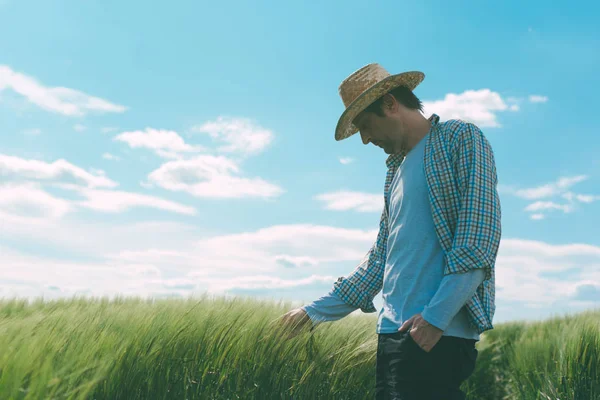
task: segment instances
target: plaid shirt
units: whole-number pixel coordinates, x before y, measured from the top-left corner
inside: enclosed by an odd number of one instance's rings
[[[495,279],[494,268],[501,235],[501,208],[497,191],[497,177],[494,156],[490,145],[479,128],[472,124],[458,120],[451,120],[440,124],[438,115],[433,114],[430,119],[432,126],[426,145],[424,157],[425,172],[429,193],[430,204],[437,236],[445,253],[444,274],[463,273],[476,268],[486,269],[486,276],[466,305],[472,324],[480,333],[493,328],[492,321],[495,310]],[[388,169],[384,190],[384,209],[380,218],[379,231],[376,241],[363,260],[348,277],[339,277],[332,289],[343,301],[360,309],[366,313],[376,312],[372,299],[382,290],[387,251],[389,188],[393,178],[406,153],[390,155],[386,161]]]

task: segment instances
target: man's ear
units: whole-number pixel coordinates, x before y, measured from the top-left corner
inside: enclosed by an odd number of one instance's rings
[[[394,96],[388,93],[383,96],[383,107],[385,111],[392,112],[396,111],[398,107],[398,103]]]

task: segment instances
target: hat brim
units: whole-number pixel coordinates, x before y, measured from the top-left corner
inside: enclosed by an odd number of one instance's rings
[[[353,135],[359,131],[353,122],[357,115],[384,94],[397,87],[402,86],[406,86],[412,91],[422,82],[425,76],[424,73],[417,71],[411,71],[389,76],[382,80],[365,91],[352,102],[341,115],[338,121],[335,132],[335,140],[338,141],[345,139]]]

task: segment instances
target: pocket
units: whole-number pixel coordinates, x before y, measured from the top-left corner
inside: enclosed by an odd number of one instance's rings
[[[475,343],[473,340],[466,339],[462,339],[461,342],[462,347],[470,360],[474,363],[475,363],[478,356],[478,352],[476,348]]]
[[[422,352],[424,354],[429,354],[428,352],[421,348],[417,342],[414,339],[410,333],[410,331],[407,331],[406,333],[407,339],[412,345],[418,349],[418,351]]]
[[[467,379],[471,376],[475,369],[478,352],[472,342],[465,339],[461,339],[459,349],[460,356],[459,359],[461,362],[461,366],[457,372],[459,372],[458,381],[463,381]]]

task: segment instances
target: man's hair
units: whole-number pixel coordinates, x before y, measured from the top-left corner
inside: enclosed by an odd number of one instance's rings
[[[388,92],[388,93],[394,96],[398,102],[402,104],[406,107],[410,109],[417,109],[423,112],[423,106],[421,101],[417,97],[410,89],[405,86],[400,86]],[[385,117],[383,110],[383,96],[381,96],[364,110],[366,112],[372,112],[376,114],[381,117]]]

